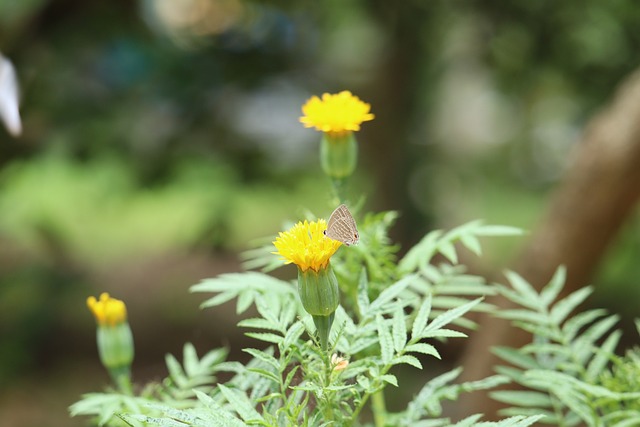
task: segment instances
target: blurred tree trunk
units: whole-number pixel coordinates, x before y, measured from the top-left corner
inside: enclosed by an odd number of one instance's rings
[[[571,163],[562,182],[553,195],[546,213],[516,262],[513,269],[539,290],[545,285],[559,265],[566,265],[568,273],[565,295],[587,284],[603,256],[608,246],[640,198],[640,69],[621,84],[611,103],[588,123],[581,141],[576,147]],[[507,322],[485,316],[477,333],[472,335],[463,357],[466,379],[477,379],[493,374],[492,367],[499,363],[499,359],[490,354],[490,347],[497,345],[515,347],[520,347],[531,338],[527,334],[510,326]],[[493,417],[501,405],[493,401],[485,394],[476,393],[465,405],[465,412],[474,413],[481,412]],[[505,308],[510,304],[503,299],[496,298],[493,303]]]

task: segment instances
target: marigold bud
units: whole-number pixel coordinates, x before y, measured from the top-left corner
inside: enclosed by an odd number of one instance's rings
[[[322,168],[326,175],[334,179],[343,179],[352,175],[355,170],[357,163],[358,151],[356,139],[352,131],[341,135],[324,134],[320,146],[320,160]]]
[[[311,269],[304,272],[298,268],[298,289],[301,301],[306,311],[310,314],[316,316],[327,316],[333,313],[338,307],[340,299],[338,281],[329,263],[326,268],[322,268],[317,272]]]
[[[133,336],[126,315],[126,307],[124,302],[110,297],[108,293],[102,293],[99,300],[94,297],[87,298],[87,304],[97,321],[97,343],[100,360],[122,391],[130,393],[130,369],[134,356],[134,347]]]

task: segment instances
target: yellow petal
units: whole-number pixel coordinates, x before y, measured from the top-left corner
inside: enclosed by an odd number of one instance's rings
[[[302,107],[302,111],[304,115],[300,117],[300,121],[306,127],[314,127],[319,131],[332,134],[342,134],[354,131],[359,131],[362,122],[373,120],[374,115],[370,113],[370,105],[362,101],[348,91],[343,91],[337,94],[331,94],[327,93],[323,94],[321,99],[316,96],[311,97]]]

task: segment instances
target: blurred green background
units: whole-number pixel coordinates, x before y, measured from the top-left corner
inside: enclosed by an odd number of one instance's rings
[[[640,3],[634,0],[497,1],[493,0],[375,1],[331,0],[324,2],[217,0],[118,0],[89,2],[77,0],[0,0],[0,51],[14,62],[20,79],[23,135],[16,140],[0,130],[0,426],[83,425],[85,421],[67,419],[66,407],[82,393],[99,389],[108,380],[96,357],[93,320],[85,305],[85,297],[107,291],[127,303],[137,348],[134,376],[141,381],[162,378],[164,353],[180,354],[182,342],[193,341],[201,350],[231,343],[236,350],[242,345],[228,312],[200,312],[200,297],[188,294],[188,287],[202,278],[240,269],[238,254],[256,239],[280,231],[284,220],[300,218],[307,210],[328,215],[330,186],[317,165],[318,134],[299,125],[300,107],[310,95],[347,89],[371,104],[376,117],[359,134],[361,161],[352,192],[366,195],[368,208],[402,211],[394,236],[407,248],[431,228],[450,227],[475,218],[533,229],[588,119],[609,100],[617,84],[640,64]],[[635,214],[599,269],[596,305],[603,305],[630,318],[637,315],[640,269],[640,222]],[[508,265],[523,240],[489,241],[486,257],[472,262],[482,271],[494,271]]]

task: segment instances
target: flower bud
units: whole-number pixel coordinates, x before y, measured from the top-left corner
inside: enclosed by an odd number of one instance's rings
[[[325,133],[322,138],[320,146],[320,159],[322,168],[325,174],[334,179],[343,179],[352,175],[355,170],[357,163],[358,152],[357,143],[353,132],[348,132],[341,134],[333,134]]]
[[[334,314],[339,304],[339,289],[337,279],[328,263],[327,266],[317,271],[310,269],[303,271],[298,268],[298,289],[301,301],[305,310],[312,315],[313,320],[316,327],[318,338],[323,349],[328,349],[329,336],[334,318]]]
[[[87,298],[87,304],[96,319],[97,325],[97,345],[101,362],[109,372],[114,381],[123,392],[131,392],[130,368],[134,357],[134,347],[133,336],[127,320],[125,304],[121,301],[110,297],[108,293],[102,293],[99,300],[94,297]]]
[[[322,268],[317,272],[312,269],[304,271],[298,268],[298,289],[301,301],[306,311],[313,316],[328,316],[336,310],[339,304],[339,288],[337,279],[329,263],[326,268]]]

